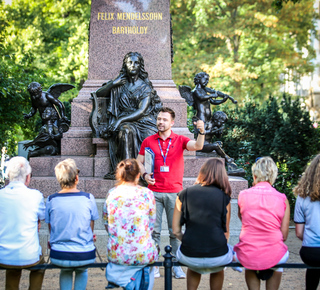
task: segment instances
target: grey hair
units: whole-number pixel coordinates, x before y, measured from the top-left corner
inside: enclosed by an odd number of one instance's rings
[[[58,183],[59,181],[60,186],[62,189],[67,188],[71,188],[75,185],[76,179],[76,177],[79,173],[79,169],[78,169],[74,160],[70,158],[69,158],[62,161],[55,166],[55,173]]]
[[[275,181],[278,173],[278,169],[275,163],[271,157],[261,157],[257,162],[253,164],[252,169],[252,175],[256,177],[256,183],[260,182],[265,181],[269,182],[272,186]]]
[[[21,156],[17,156],[10,159],[7,166],[7,172],[9,179],[10,182],[14,181],[25,182],[28,175],[31,174],[32,170],[30,165],[27,159]]]

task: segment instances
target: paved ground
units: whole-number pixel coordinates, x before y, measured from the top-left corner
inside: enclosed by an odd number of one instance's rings
[[[304,280],[305,270],[301,269],[285,269],[282,278],[280,289],[294,289],[301,290],[305,288]],[[244,277],[244,272],[240,273],[227,268],[225,272],[225,277],[223,289],[234,289],[238,290],[247,289]],[[295,236],[294,229],[290,229],[288,240],[286,243],[288,246],[290,253],[289,262],[296,263],[301,263],[299,252],[302,243]],[[104,289],[107,283],[104,275],[104,271],[100,269],[89,269],[89,278],[87,286],[87,289]],[[43,287],[44,290],[49,289],[59,289],[58,283],[59,277],[59,270],[47,270],[45,276]],[[155,280],[154,290],[160,290],[164,289],[164,277],[163,269],[160,269],[161,277]],[[173,279],[173,290],[181,290],[186,289],[186,280],[181,280]],[[28,289],[28,271],[23,271],[23,275],[21,280],[20,289]],[[208,275],[203,275],[200,285],[198,289],[209,289]],[[0,290],[4,290],[4,271],[0,271]],[[261,289],[265,289],[265,287],[261,287]]]

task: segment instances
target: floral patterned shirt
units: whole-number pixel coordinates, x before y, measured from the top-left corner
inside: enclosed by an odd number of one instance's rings
[[[107,249],[108,260],[113,263],[121,265],[145,265],[158,260],[158,252],[154,241],[151,235],[153,230],[156,217],[156,213],[155,200],[152,192],[147,188],[139,186],[132,186],[120,185],[109,190],[104,206],[103,213],[103,218],[107,226],[109,235]]]

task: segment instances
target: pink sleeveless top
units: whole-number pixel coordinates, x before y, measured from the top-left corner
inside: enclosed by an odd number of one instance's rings
[[[263,270],[268,269],[274,266],[279,262],[286,252],[288,248],[284,243],[282,234],[280,230],[286,207],[286,196],[275,189],[267,182],[260,182],[252,188],[240,192],[238,199],[238,204],[240,209],[242,220],[242,226],[239,241],[234,247],[238,259],[245,268],[253,270]]]

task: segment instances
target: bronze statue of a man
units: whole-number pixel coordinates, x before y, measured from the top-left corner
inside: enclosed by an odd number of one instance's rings
[[[122,67],[118,76],[105,84],[92,95],[97,98],[106,98],[107,102],[106,107],[106,122],[99,132],[100,136],[108,140],[111,165],[111,172],[104,177],[108,179],[114,178],[114,171],[119,161],[128,158],[136,158],[138,154],[142,141],[147,137],[157,132],[156,123],[157,114],[162,105],[161,101],[148,78],[148,74],[144,68],[144,60],[140,53],[136,52],[129,52],[124,57]]]

